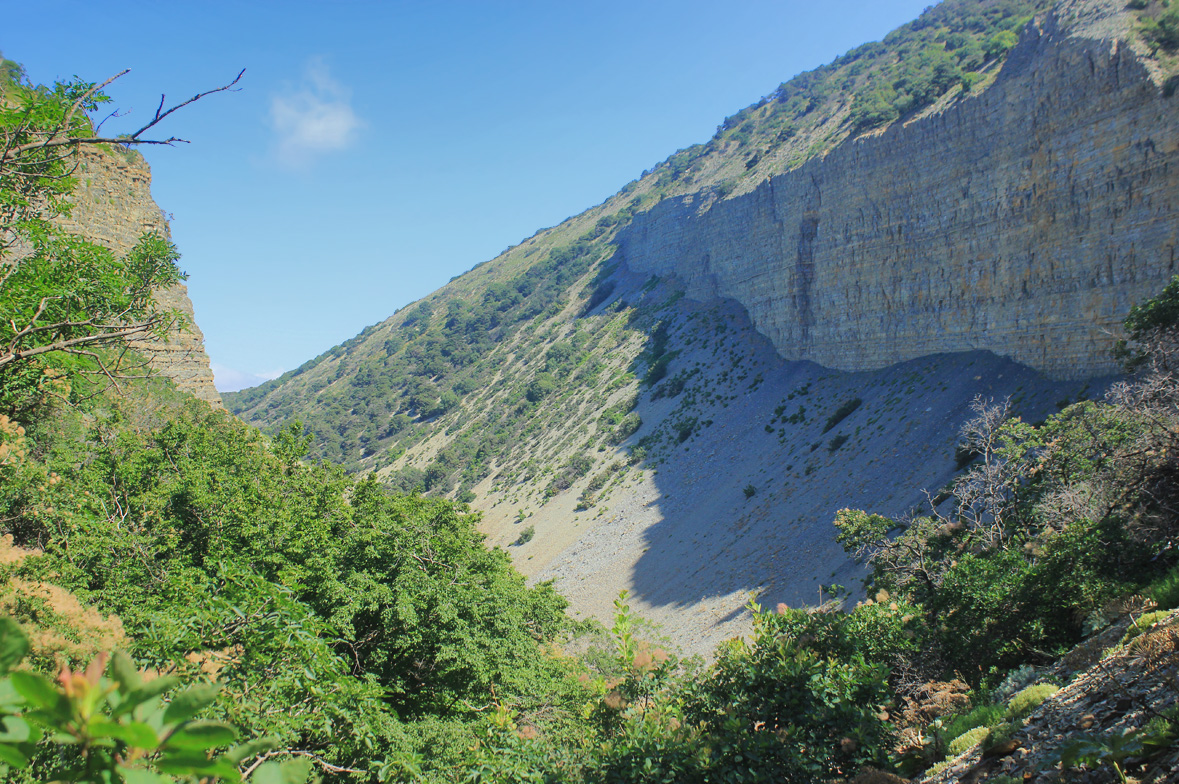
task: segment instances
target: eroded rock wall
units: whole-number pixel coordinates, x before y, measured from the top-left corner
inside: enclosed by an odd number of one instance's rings
[[[1026,30],[991,87],[931,115],[843,145],[787,174],[774,177],[746,195],[710,204],[697,196],[665,201],[639,216],[621,238],[619,255],[632,270],[679,277],[693,298],[730,297],[742,303],[782,356],[846,370],[868,370],[935,353],[986,349],[1062,379],[1095,376],[1114,370],[1109,351],[1130,305],[1157,292],[1176,271],[1179,197],[1179,95],[1168,97],[1127,41],[1121,3],[1072,3]],[[1077,24],[1080,12],[1097,13],[1096,23]]]
[[[140,155],[84,150],[76,176],[79,183],[72,197],[74,209],[62,223],[68,229],[122,254],[130,250],[142,234],[153,231],[169,237],[169,227],[164,214],[150,195],[151,172],[147,164]],[[216,406],[221,407],[221,399],[214,386],[210,363],[185,285],[180,284],[159,293],[156,298],[163,307],[180,310],[189,321],[187,329],[174,334],[166,341],[142,341],[135,344],[148,358],[157,371],[174,380],[178,387]]]

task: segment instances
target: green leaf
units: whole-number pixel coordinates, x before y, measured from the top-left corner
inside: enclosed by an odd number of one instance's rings
[[[109,667],[109,673],[113,680],[120,685],[119,691],[126,694],[140,687],[142,683],[142,677],[128,655],[120,650],[113,654]]]
[[[9,709],[13,710],[18,709],[25,704],[24,698],[19,695],[13,686],[10,678],[5,678],[0,681],[0,709]]]
[[[311,768],[311,762],[303,757],[279,762],[267,762],[257,768],[248,780],[253,784],[304,784],[309,776]]]
[[[48,680],[35,674],[22,671],[17,671],[10,674],[11,681],[16,691],[35,707],[54,712],[59,712],[66,699]]]
[[[120,726],[119,733],[112,735],[132,747],[147,750],[155,749],[159,744],[159,740],[154,730],[148,725],[142,722],[131,722]]]
[[[40,736],[40,730],[18,716],[6,716],[0,722],[3,727],[3,732],[0,732],[0,742],[11,743],[36,742]]]
[[[182,682],[175,676],[165,676],[147,682],[127,693],[117,708],[112,711],[113,716],[118,717],[130,712],[144,703],[177,686]]]
[[[215,684],[197,684],[176,695],[166,709],[164,716],[165,725],[183,722],[193,717],[198,712],[214,702],[219,691],[219,687]]]
[[[178,750],[165,753],[157,762],[157,767],[166,772],[181,775],[193,775],[207,771],[215,762],[202,752],[186,750]]]
[[[107,738],[117,738],[122,728],[119,724],[103,716],[93,716],[86,725],[86,733],[92,738],[98,739]]]
[[[0,675],[6,675],[24,658],[30,646],[27,637],[16,621],[9,617],[0,617]]]
[[[240,764],[242,761],[278,748],[279,742],[278,738],[271,736],[267,736],[233,747],[222,756],[235,764]]]
[[[199,721],[186,724],[173,733],[165,742],[165,749],[206,750],[216,747],[229,745],[237,740],[237,731],[235,727],[227,723],[216,721]]]
[[[12,767],[22,769],[28,765],[28,757],[14,746],[0,742],[0,761]]]
[[[141,768],[129,768],[119,765],[117,770],[123,780],[124,784],[170,784],[175,781],[172,777]]]
[[[177,775],[196,775],[203,778],[214,776],[233,781],[240,781],[240,774],[234,765],[221,758],[209,759],[204,753],[183,750],[179,751],[167,752],[157,761],[157,766],[160,770]]]

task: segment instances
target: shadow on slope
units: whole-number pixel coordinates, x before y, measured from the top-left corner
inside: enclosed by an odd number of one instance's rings
[[[1017,414],[1034,422],[1057,410],[1062,399],[1089,393],[1085,382],[1052,382],[1031,369],[986,352],[931,356],[872,372],[848,373],[780,358],[737,303],[679,301],[666,319],[670,360],[665,377],[642,395],[637,409],[645,423],[630,445],[644,449],[644,477],[605,501],[599,522],[551,562],[539,577],[555,579],[577,609],[608,620],[611,600],[626,587],[643,613],[659,623],[686,651],[703,653],[749,627],[745,605],[753,594],[763,604],[809,605],[830,597],[833,583],[858,590],[864,572],[835,543],[832,521],[838,508],[857,507],[892,516],[904,516],[953,479],[958,432],[976,395],[994,398],[1011,397]]]

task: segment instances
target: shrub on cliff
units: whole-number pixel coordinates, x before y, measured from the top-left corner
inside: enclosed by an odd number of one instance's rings
[[[1140,29],[1145,38],[1156,45],[1168,50],[1174,50],[1179,48],[1179,8],[1171,8],[1154,17],[1149,15],[1143,17],[1140,24]]]

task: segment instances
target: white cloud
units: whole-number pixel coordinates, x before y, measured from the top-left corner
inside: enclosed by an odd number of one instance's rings
[[[218,392],[230,392],[256,386],[268,380],[276,378],[282,374],[284,370],[266,371],[255,373],[244,372],[213,362],[210,364],[214,375],[214,385]]]
[[[274,152],[279,163],[290,168],[304,168],[316,157],[325,153],[345,149],[353,143],[363,123],[351,107],[351,91],[332,78],[322,58],[316,57],[308,61],[302,82],[271,98],[270,111],[271,126],[276,135]]]

